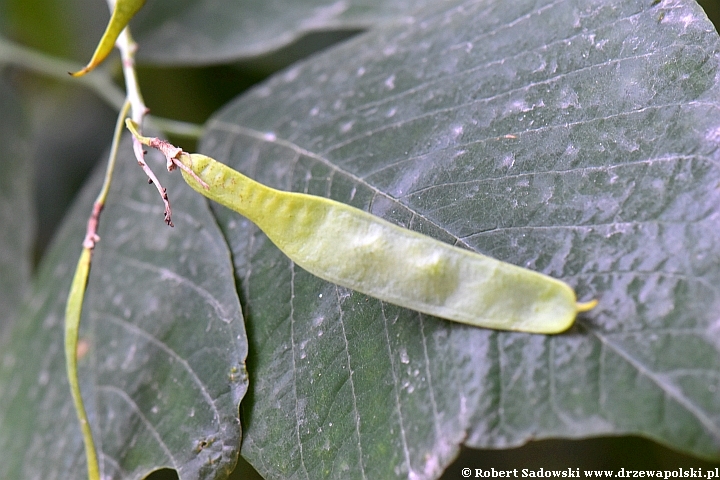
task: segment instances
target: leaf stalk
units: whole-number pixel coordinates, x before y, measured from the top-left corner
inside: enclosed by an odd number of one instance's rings
[[[65,316],[65,351],[67,375],[76,412],[80,425],[84,442],[89,480],[100,480],[99,467],[94,440],[81,394],[77,370],[79,329],[82,313],[82,307],[90,269],[94,247],[100,239],[97,232],[100,216],[106,201],[112,179],[125,117],[130,107],[130,102],[126,101],[121,110],[117,120],[107,167],[102,187],[94,203],[91,215],[88,221],[82,252],[78,261],[68,297]]]

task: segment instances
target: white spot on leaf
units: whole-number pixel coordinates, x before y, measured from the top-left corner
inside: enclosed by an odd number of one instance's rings
[[[720,143],[720,126],[719,126],[710,130],[707,134],[707,138],[710,142],[719,143]]]
[[[354,121],[349,121],[340,125],[340,130],[342,133],[346,133],[350,131],[352,128],[354,124]]]

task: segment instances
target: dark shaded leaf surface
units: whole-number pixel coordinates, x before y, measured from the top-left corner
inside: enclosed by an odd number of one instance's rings
[[[0,341],[9,329],[29,285],[32,260],[31,254],[35,221],[32,199],[32,164],[28,159],[27,128],[26,119],[17,98],[17,93],[6,81],[0,68],[0,136],[3,140],[3,173],[0,177],[0,241]]]
[[[536,0],[511,2],[445,1],[399,26],[384,27],[288,70],[241,98],[212,120],[202,146],[204,152],[258,180],[280,188],[328,196],[448,242],[563,279],[576,287],[581,300],[599,298],[600,306],[579,318],[572,330],[557,336],[505,333],[462,326],[389,305],[314,278],[290,262],[250,223],[219,206],[215,210],[231,248],[249,332],[251,388],[244,404],[244,454],[267,478],[437,478],[461,445],[504,448],[536,438],[635,433],[710,459],[720,457],[720,168],[719,36],[693,1]]]
[[[140,58],[158,64],[209,64],[264,55],[291,43],[309,32],[366,28],[378,24],[406,19],[408,10],[430,2],[426,0],[353,0],[341,1],[319,0],[247,0],[240,2],[232,0],[156,0],[145,5],[132,24],[141,45]]]
[[[168,228],[162,220],[162,204],[153,185],[149,186],[134,159],[128,138],[122,144],[115,181],[100,224],[101,241],[96,249],[84,305],[80,366],[81,387],[97,439],[104,478],[139,479],[158,467],[176,468],[181,478],[225,478],[236,461],[241,435],[237,407],[248,386],[244,365],[247,344],[227,247],[203,200],[183,184],[178,174],[166,181],[174,208],[175,229]],[[100,175],[96,175],[72,210],[42,266],[30,302],[0,352],[0,478],[53,479],[83,478],[86,474],[80,432],[70,398],[63,357],[63,323],[65,302],[93,199],[99,189]]]

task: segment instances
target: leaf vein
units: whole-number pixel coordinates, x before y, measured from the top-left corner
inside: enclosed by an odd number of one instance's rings
[[[127,393],[116,387],[111,385],[98,385],[98,390],[103,391],[117,395],[121,399],[131,408],[154,438],[167,456],[175,470],[179,472],[179,464],[155,427],[144,414],[137,404]]]
[[[419,313],[420,326],[420,330],[422,341],[426,375],[428,381],[428,385],[431,407],[433,412],[434,428],[437,439],[440,437],[440,421],[432,378],[430,366],[430,362],[427,345],[427,337],[425,333],[425,328],[424,315]]]
[[[186,370],[200,391],[207,404],[211,407],[217,425],[221,424],[219,411],[214,400],[209,393],[208,389],[188,362],[166,344],[155,337],[148,332],[134,324],[122,318],[103,312],[96,312],[97,318],[103,318],[127,330],[132,333],[145,339],[163,351]]]
[[[396,373],[396,369],[391,346],[388,325],[388,321],[383,302],[380,303],[384,325],[384,329],[386,344],[387,346],[393,382],[393,390],[395,397],[395,409],[398,416],[398,420],[405,463],[407,464],[409,477],[413,472],[410,456],[403,419],[398,389],[399,385],[399,381]]]
[[[656,385],[665,394],[664,399],[672,399],[697,419],[700,424],[711,434],[717,439],[720,439],[720,426],[715,423],[705,412],[687,397],[677,385],[669,381],[662,375],[656,374],[640,361],[636,359],[629,353],[600,332],[593,329],[587,329],[593,335],[605,346],[634,368],[638,373],[646,378]]]
[[[409,207],[400,202],[396,199],[363,179],[341,168],[320,155],[309,151],[296,144],[280,138],[275,138],[271,143],[283,146],[296,152],[300,155],[305,156],[321,163],[329,169],[336,171],[350,179],[359,185],[362,185],[372,191],[374,195],[380,196],[397,205],[412,211]],[[210,128],[214,128],[238,135],[243,135],[266,142],[269,142],[263,133],[252,129],[218,120],[213,120]],[[453,238],[456,242],[470,248],[460,238],[448,231],[441,225],[422,215],[417,212],[418,217],[422,219],[429,224],[446,233]]]
[[[300,423],[299,402],[297,388],[298,381],[297,376],[296,350],[295,333],[295,317],[294,313],[295,287],[295,262],[290,262],[289,266],[291,271],[290,286],[291,290],[290,295],[290,337],[292,356],[293,393],[295,404],[294,412],[296,420],[295,423],[295,430],[299,451],[300,462],[306,477],[309,480],[309,473],[305,463],[303,447],[300,432]]]
[[[533,82],[514,89],[509,89],[490,96],[474,99],[468,102],[454,104],[450,107],[440,108],[429,110],[417,115],[399,120],[395,122],[384,124],[374,129],[371,129],[342,141],[335,144],[319,153],[323,156],[327,156],[334,151],[347,146],[355,142],[375,135],[388,130],[400,127],[406,124],[442,113],[449,113],[460,109],[467,110],[471,108],[478,108],[479,106],[515,93],[526,92],[532,88],[544,85],[549,85],[572,75],[579,74],[596,67],[603,67],[613,65],[628,60],[635,60],[639,58],[652,57],[662,50],[655,51],[639,55],[610,60],[599,64],[596,64],[561,73],[538,82]]]
[[[160,276],[161,280],[171,280],[179,284],[185,285],[193,290],[201,296],[213,309],[220,320],[227,324],[231,323],[232,321],[222,304],[213,294],[190,279],[178,273],[166,268],[157,266],[152,264],[114,253],[109,254],[119,257],[126,264],[142,269],[154,272]]]
[[[359,452],[359,463],[361,476],[364,480],[367,478],[365,473],[363,449],[362,448],[362,440],[360,428],[361,419],[357,403],[357,397],[353,377],[353,369],[351,363],[349,348],[349,343],[345,328],[344,319],[343,320],[344,314],[342,308],[339,308],[339,319],[341,327],[343,339],[345,343],[345,348],[348,371],[348,380],[350,385],[353,407],[355,414],[355,428],[358,439],[357,444]],[[341,306],[342,300],[337,285],[335,290],[339,305]]]

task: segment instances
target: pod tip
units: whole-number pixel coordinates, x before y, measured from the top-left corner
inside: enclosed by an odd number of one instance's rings
[[[598,303],[598,299],[593,299],[593,300],[586,302],[577,302],[576,305],[576,309],[578,313],[588,311],[596,307]]]
[[[93,69],[86,66],[82,69],[76,72],[68,72],[69,74],[70,75],[74,77],[79,77],[84,75]]]

